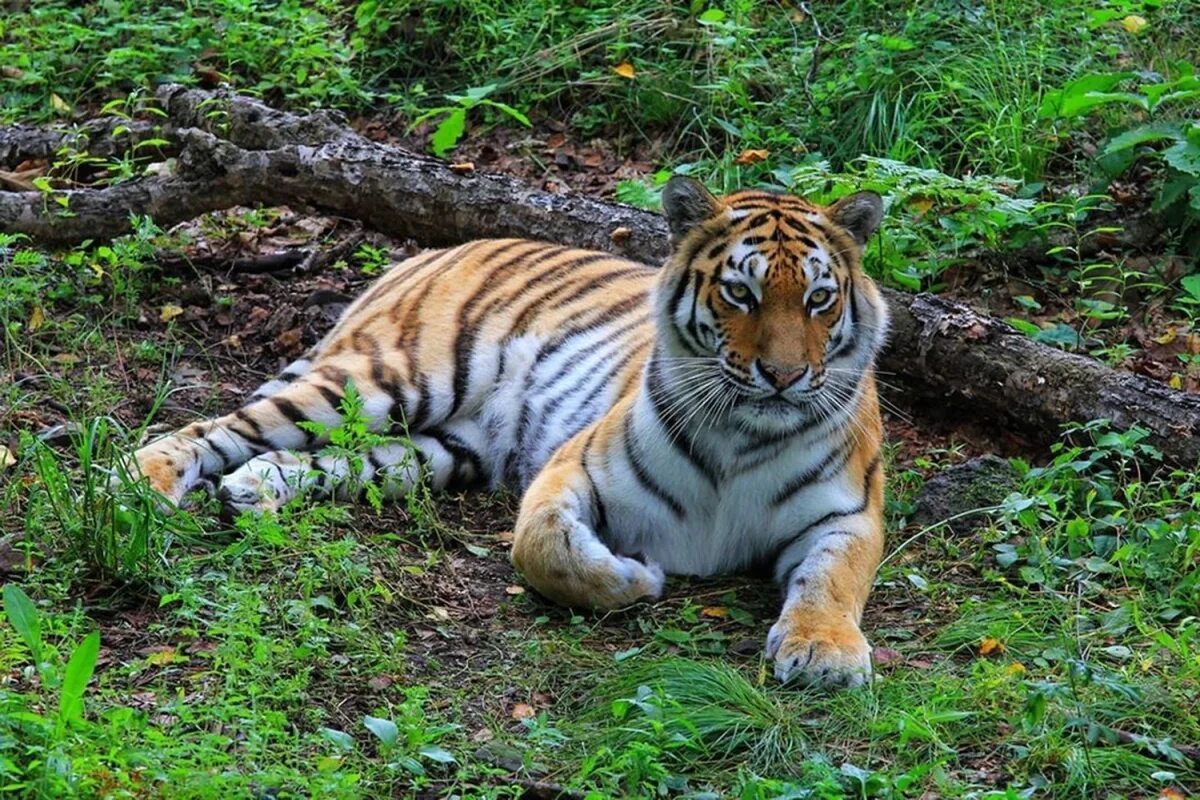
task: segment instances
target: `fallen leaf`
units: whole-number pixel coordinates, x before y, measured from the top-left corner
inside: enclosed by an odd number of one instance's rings
[[[457,174],[464,174],[472,172],[475,170],[475,163],[468,161],[463,162],[453,163],[448,167]]]
[[[176,304],[166,304],[161,307],[160,312],[160,320],[163,322],[169,322],[183,313],[183,308]]]
[[[482,727],[471,735],[471,741],[478,743],[485,743],[492,740],[494,737],[494,732],[490,729],[486,727]]]
[[[914,216],[919,218],[925,215],[934,205],[934,201],[932,198],[918,195],[910,199],[908,203],[908,207],[913,210]]]
[[[504,590],[508,595],[517,596],[524,594],[526,590],[522,586],[516,585],[510,585]]]
[[[28,327],[31,332],[39,329],[45,324],[45,315],[41,306],[35,305],[32,310],[29,320]]]
[[[12,466],[16,463],[16,457],[12,450],[4,445],[0,445],[0,469],[5,469]]]
[[[62,352],[55,355],[52,359],[55,363],[62,365],[69,366],[79,363],[81,357],[73,353]]]
[[[163,666],[187,660],[186,656],[179,654],[174,647],[166,647],[155,650],[146,657],[147,663],[157,666]]]
[[[13,79],[20,79],[25,74],[22,70],[16,67],[9,65],[0,66],[0,77],[3,77]]]
[[[700,613],[703,616],[718,619],[723,619],[727,617],[729,613],[727,608],[719,606],[709,606],[703,608]]]
[[[1178,373],[1173,373],[1168,380],[1168,385],[1171,389],[1178,390],[1182,390],[1182,376]]]
[[[369,679],[367,683],[369,688],[377,691],[385,689],[394,683],[394,679],[388,675],[378,675]]]
[[[426,617],[438,622],[444,622],[449,621],[451,617],[447,609],[443,607],[435,606],[430,609],[430,613],[426,615]]]
[[[53,110],[59,113],[66,114],[70,114],[72,110],[70,105],[65,102],[60,96],[55,93],[51,93],[50,98],[50,104]]]
[[[629,240],[632,232],[630,228],[622,226],[614,229],[610,235],[611,240],[614,244],[623,245]]]
[[[734,163],[738,165],[750,165],[764,161],[770,156],[770,151],[765,149],[748,149],[741,152],[735,159]]]
[[[1121,20],[1121,24],[1124,29],[1131,34],[1135,34],[1139,32],[1148,25],[1147,20],[1143,17],[1131,14],[1126,16]]]
[[[1174,326],[1169,326],[1165,332],[1159,336],[1154,337],[1153,341],[1158,344],[1167,345],[1175,341],[1178,335],[1178,329]]]
[[[1180,791],[1172,787],[1167,787],[1162,789],[1158,797],[1158,800],[1186,800],[1186,796]]]
[[[979,651],[981,656],[999,655],[1005,652],[1006,646],[998,639],[991,637],[985,637],[981,642]]]
[[[513,707],[511,714],[512,719],[520,720],[534,717],[536,713],[535,709],[527,703],[516,703]]]
[[[1027,670],[1024,664],[1020,662],[1013,662],[1005,667],[1005,672],[1012,676],[1024,675],[1027,671]]]
[[[515,537],[514,532],[510,530],[505,530],[496,534],[496,537],[499,541],[507,543],[512,543]]]
[[[626,61],[624,61],[614,67],[613,68],[613,72],[622,77],[628,79],[632,79],[636,76],[636,71],[633,65]]]
[[[875,647],[872,651],[872,661],[877,665],[881,666],[903,661],[903,656],[897,651],[891,648],[883,647]]]

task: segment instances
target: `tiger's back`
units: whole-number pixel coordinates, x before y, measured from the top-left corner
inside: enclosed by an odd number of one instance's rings
[[[478,480],[524,488],[557,447],[598,417],[635,384],[653,341],[648,298],[655,277],[653,268],[605,254],[526,240],[481,240],[455,248],[423,254],[398,265],[345,313],[342,320],[318,347],[312,359],[312,372],[324,378],[312,388],[327,391],[330,403],[350,376],[362,396],[392,403],[391,416],[413,432],[448,431],[482,468]]]

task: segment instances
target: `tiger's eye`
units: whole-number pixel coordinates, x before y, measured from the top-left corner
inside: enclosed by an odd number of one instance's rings
[[[832,293],[827,289],[818,289],[811,293],[809,297],[809,302],[811,306],[818,306],[822,305],[830,299]]]
[[[744,303],[749,301],[753,298],[753,293],[747,285],[740,283],[731,283],[726,286],[728,294],[736,301]]]

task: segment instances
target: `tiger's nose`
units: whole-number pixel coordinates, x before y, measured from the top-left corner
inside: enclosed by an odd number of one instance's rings
[[[759,370],[771,385],[778,390],[786,389],[800,379],[809,369],[808,365],[798,368],[781,366],[759,359],[758,364]]]

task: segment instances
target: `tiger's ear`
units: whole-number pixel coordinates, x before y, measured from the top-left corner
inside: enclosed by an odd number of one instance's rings
[[[878,194],[871,192],[859,192],[840,199],[827,209],[827,214],[832,221],[850,233],[859,245],[864,245],[869,237],[879,228],[883,215],[883,206],[882,199]]]
[[[723,204],[698,181],[684,176],[674,176],[666,184],[662,193],[662,206],[668,222],[673,242],[677,242],[696,226],[718,214],[724,208]]]

